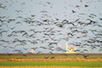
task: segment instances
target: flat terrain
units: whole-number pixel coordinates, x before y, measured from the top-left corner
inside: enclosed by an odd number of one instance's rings
[[[87,67],[102,67],[102,62],[0,62],[0,66],[74,66]]]
[[[34,61],[39,62],[54,62],[52,61],[56,62],[61,61],[65,62],[74,61],[102,61],[102,54],[100,53],[96,53],[98,54],[95,53],[91,53],[93,54],[89,53],[91,54],[88,53],[84,54],[78,54],[80,53],[75,54],[77,53],[73,54],[59,53],[53,53],[55,54],[51,53],[37,54],[38,53],[34,54],[25,53],[27,54],[22,54],[18,53],[20,54],[0,54],[0,62],[36,62]]]
[[[34,54],[28,53],[24,54],[26,53],[22,54],[21,53],[17,54],[0,54],[0,67],[5,66],[6,66],[5,68],[9,67],[10,66],[12,67],[10,68],[17,66],[33,66],[33,68],[36,66],[42,66],[42,68],[44,68],[45,65],[45,67],[48,66],[52,66],[49,68],[53,68],[53,66],[60,66],[60,67],[62,66],[66,66],[66,68],[70,68],[74,66],[75,67],[79,68],[84,67],[89,67],[87,68],[91,67],[95,67],[100,68],[102,67],[102,53],[76,53],[72,54],[60,53],[50,53],[36,54],[38,53]],[[58,68],[58,67],[54,67],[57,68]]]

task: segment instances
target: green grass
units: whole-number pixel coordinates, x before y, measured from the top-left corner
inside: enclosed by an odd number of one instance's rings
[[[0,62],[0,66],[74,66],[87,67],[102,67],[102,62]]]

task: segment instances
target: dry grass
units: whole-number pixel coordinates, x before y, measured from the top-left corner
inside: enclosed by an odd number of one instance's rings
[[[63,58],[59,57],[61,58],[47,58],[49,59],[43,58],[9,58],[1,59],[0,57],[0,62],[35,62],[33,61],[40,62],[50,62],[57,61],[55,62],[60,61],[102,61],[102,58],[82,58],[84,57],[77,58],[79,57],[71,58],[67,57],[69,58],[66,57],[66,58],[61,57]]]
[[[0,66],[0,68],[102,68],[102,67],[80,67],[70,66],[72,67],[66,66]]]

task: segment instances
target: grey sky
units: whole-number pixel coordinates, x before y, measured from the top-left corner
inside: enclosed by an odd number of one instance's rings
[[[25,53],[28,52],[30,52],[30,49],[33,48],[37,47],[38,48],[34,51],[36,52],[40,52],[38,51],[45,52],[53,52],[58,53],[56,52],[62,53],[62,51],[57,51],[56,49],[59,44],[61,44],[61,46],[64,50],[66,41],[69,45],[72,45],[77,47],[82,53],[84,49],[85,49],[89,50],[86,52],[93,52],[91,53],[98,52],[102,52],[102,51],[100,51],[102,43],[98,42],[92,43],[85,42],[93,38],[96,42],[98,40],[102,41],[102,36],[101,38],[102,30],[102,20],[99,19],[102,18],[102,6],[101,8],[102,1],[100,0],[82,0],[82,3],[81,0],[25,0],[9,0],[11,1],[5,0],[0,0],[0,5],[1,3],[0,10],[0,15],[1,17],[6,16],[5,18],[0,18],[1,20],[5,20],[7,21],[3,22],[5,24],[0,23],[0,32],[4,30],[7,30],[7,32],[3,32],[1,36],[0,34],[0,53],[5,53],[10,52],[8,53],[16,52],[18,52],[14,50],[20,50]],[[63,20],[67,20],[70,22],[71,22],[76,26],[74,26],[71,24],[66,24],[61,28],[57,26],[53,23],[57,22],[57,25],[61,24]],[[15,39],[24,40],[26,40],[26,44],[25,44],[22,46],[19,42],[13,43],[11,42],[15,40]],[[82,23],[86,24],[90,22],[91,21],[87,19],[91,19],[93,21],[97,22],[97,23],[89,25],[82,25],[78,24],[78,22],[82,22]],[[24,34],[22,33],[13,34],[13,31],[19,31],[23,30],[29,34],[24,36],[21,36]],[[45,25],[38,26],[37,24],[40,22],[44,22],[42,21],[47,19],[49,24]],[[46,34],[51,34],[51,30],[50,32],[47,32],[46,28],[48,28],[48,30],[53,29],[52,32],[54,32],[54,35],[48,36],[43,35]],[[58,44],[56,45],[50,45],[54,47],[54,48],[49,47],[51,46],[47,46],[49,45],[49,42],[55,42]],[[76,32],[74,33],[71,31],[76,30],[83,32],[83,31],[87,31],[86,35],[79,32]],[[35,21],[35,23],[31,23],[29,24],[25,22],[26,19],[31,21]],[[41,41],[37,41],[37,44],[33,44],[30,42],[29,41],[35,42],[38,38]],[[12,22],[8,23],[8,19],[17,19],[14,21],[10,21]],[[36,31],[40,31],[37,33],[33,33],[32,31],[29,30],[33,29]],[[73,35],[74,36],[67,35],[68,33],[72,33]],[[59,40],[60,41],[55,41],[51,39],[51,38]],[[27,36],[32,34],[33,34],[35,34],[31,37],[29,37]],[[8,42],[10,43],[6,43],[1,40],[9,41]],[[7,36],[11,34],[15,35],[10,37]],[[46,49],[42,49],[41,46],[48,48]],[[17,22],[21,22],[21,24],[16,24]],[[94,30],[96,30],[96,32],[91,32]],[[24,50],[24,48],[29,48],[26,50]],[[85,7],[86,4],[89,7]],[[10,29],[14,27],[14,29],[12,30]],[[14,47],[14,49],[13,49],[9,47]],[[23,18],[18,18],[21,16]],[[91,47],[96,47],[92,49]],[[4,46],[7,46],[5,49]],[[41,31],[42,31],[40,34],[39,32]],[[77,45],[81,45],[80,46],[76,46]],[[50,48],[53,49],[51,51]],[[76,22],[74,21],[79,20]],[[34,17],[31,16],[34,15]],[[43,23],[46,24],[46,22]],[[43,32],[44,30],[46,32]],[[46,36],[45,37],[45,38],[42,37]],[[41,42],[42,40],[43,42],[43,43]],[[100,45],[100,47],[97,46]],[[72,12],[74,11],[75,13]],[[100,25],[101,27],[98,26]],[[60,31],[62,32],[57,32]],[[91,41],[93,41],[92,39]],[[56,20],[57,19],[59,20]],[[71,29],[72,28],[74,29]],[[101,35],[98,35],[99,34]],[[84,37],[85,36],[87,37]],[[78,38],[79,37],[81,38]],[[96,37],[98,38],[95,38]],[[47,39],[49,40],[46,40]]]

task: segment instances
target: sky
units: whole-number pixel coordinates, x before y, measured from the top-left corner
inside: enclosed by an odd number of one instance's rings
[[[66,49],[65,44],[66,43],[68,43],[69,46],[74,46],[78,49],[77,52],[82,53],[80,52],[91,53],[102,53],[102,6],[101,8],[102,1],[100,0],[26,0],[28,1],[22,0],[0,0],[0,53],[18,53],[23,52],[21,53],[26,53],[30,52],[31,49],[34,49],[34,53],[40,53],[38,52],[47,53],[51,53],[49,52],[58,53],[65,53],[65,51],[62,51]],[[62,50],[60,50],[59,51],[58,46],[61,45]]]

